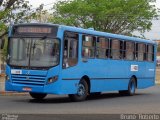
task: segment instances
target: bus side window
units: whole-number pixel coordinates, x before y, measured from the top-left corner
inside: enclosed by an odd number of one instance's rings
[[[78,34],[71,32],[65,32],[64,43],[63,58],[63,68],[69,68],[67,67],[75,66],[78,62],[78,37],[79,39]],[[72,35],[73,34],[75,35]]]
[[[111,42],[111,58],[114,59],[121,59],[121,52],[120,41],[116,39],[112,39]]]
[[[83,38],[83,44],[82,53],[82,57],[89,58],[94,58],[95,56],[95,45],[96,37],[83,35],[82,40]]]
[[[138,61],[144,61],[145,59],[145,44],[141,43],[138,43]]]
[[[125,59],[128,60],[134,60],[134,44],[135,43],[131,42],[128,41],[124,43],[125,45]]]
[[[146,59],[146,55],[145,57],[146,51],[146,44],[143,44],[143,48],[142,52],[143,60],[144,62]]]
[[[124,58],[124,42],[122,41],[120,41],[120,57],[119,55],[120,59],[122,59]]]
[[[147,61],[147,45],[145,43],[144,46],[145,47],[144,50],[144,61]]]
[[[99,37],[97,40],[96,47],[96,57],[99,58],[108,58],[109,56],[109,40],[108,39],[103,37]]]
[[[154,46],[152,45],[147,45],[147,61],[152,62],[150,61],[154,61]]]

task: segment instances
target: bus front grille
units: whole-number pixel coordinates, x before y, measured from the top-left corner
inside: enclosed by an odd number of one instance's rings
[[[45,82],[45,77],[47,76],[43,76],[29,75],[13,75],[12,73],[12,83],[21,84],[27,85],[31,85],[44,86]]]

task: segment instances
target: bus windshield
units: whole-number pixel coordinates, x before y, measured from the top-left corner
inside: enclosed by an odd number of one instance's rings
[[[55,66],[59,64],[59,51],[60,44],[58,39],[56,39],[44,37],[45,38],[11,38],[9,41],[9,48],[8,63],[13,66],[16,66],[21,67],[19,66],[26,67],[34,68],[39,67],[50,67]]]

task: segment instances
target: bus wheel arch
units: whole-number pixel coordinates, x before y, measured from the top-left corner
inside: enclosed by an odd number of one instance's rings
[[[89,89],[88,82],[87,84],[87,79],[82,77],[78,84],[77,91],[77,93],[75,94],[70,94],[68,95],[71,101],[76,102],[84,101],[87,97]]]
[[[119,91],[120,95],[122,95],[133,96],[135,93],[137,86],[137,78],[134,74],[130,79],[128,85],[128,89],[126,90],[121,90]]]
[[[136,83],[136,89],[138,86],[137,77],[134,75],[130,78],[134,78]]]
[[[88,88],[88,95],[90,92],[91,87],[90,78],[86,75],[82,77],[81,80],[85,80],[87,82]]]

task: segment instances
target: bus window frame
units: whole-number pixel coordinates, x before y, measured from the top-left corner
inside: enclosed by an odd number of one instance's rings
[[[147,46],[146,49],[146,53],[147,53],[146,57],[146,61],[152,63],[155,61],[155,55],[156,57],[155,52],[155,45],[150,43],[147,43],[146,46]],[[152,47],[152,51],[153,49],[152,54],[152,60],[150,61],[148,61],[148,53],[147,49],[150,44]],[[151,53],[150,52],[150,54],[151,54]]]
[[[147,48],[146,46],[148,45],[144,42],[135,42],[135,48],[134,55],[135,53],[134,57],[135,55],[134,59],[135,57],[135,61],[140,62],[146,62],[147,60],[146,56],[147,50],[146,52]],[[143,60],[138,60],[138,55],[139,51],[136,51],[136,47],[138,47],[136,45],[139,44],[143,44],[145,47],[145,51],[143,53]],[[137,52],[137,57],[136,55]],[[141,52],[140,51],[140,53],[141,53]]]
[[[128,61],[136,61],[135,56],[135,42],[131,40],[124,40],[124,47],[123,45],[124,49],[123,47],[124,51],[124,55],[123,60]],[[127,46],[125,46],[126,42],[130,42],[133,43],[134,47],[133,45],[134,49],[133,47],[133,59],[132,60],[126,59],[126,51],[127,51],[125,47]]]
[[[63,38],[62,42],[63,40],[62,45],[62,69],[66,69],[76,66],[79,62],[79,44],[80,38],[79,40],[80,33],[67,30],[66,29],[63,33]],[[72,66],[66,67],[63,66],[64,60],[64,51],[65,47],[64,49],[65,41],[65,34],[66,32],[70,32],[74,33],[78,35],[77,46],[77,63],[76,64]]]
[[[97,37],[99,36],[90,34],[83,34],[82,32],[82,39],[81,44],[82,42],[81,51],[81,55],[82,59],[96,59],[96,45]],[[83,36],[89,36],[93,38],[94,44],[93,49],[94,47],[94,57],[84,57],[83,54],[83,47],[87,47],[88,46],[83,46]],[[95,41],[94,39],[95,37]]]
[[[56,39],[59,41],[59,60],[57,65],[48,67],[31,67],[30,64],[27,66],[19,66],[11,65],[9,64],[9,60],[8,57],[10,56],[8,56],[6,61],[8,65],[12,67],[15,68],[31,69],[35,70],[36,68],[36,70],[43,69],[48,70],[53,67],[55,67],[59,65],[60,65],[61,51],[61,39],[57,37],[52,37],[48,36],[47,38]],[[7,55],[9,55],[10,43],[10,39],[15,38],[43,38],[40,36],[41,37],[33,36],[28,37],[26,36],[10,36],[12,37],[8,37],[8,42],[7,51]]]
[[[109,42],[110,40],[109,45],[109,46],[110,52],[109,50],[110,56],[108,57],[112,60],[124,60],[124,42],[125,40],[117,38],[110,38]],[[120,49],[118,49],[120,54],[119,58],[120,57],[119,59],[113,59],[111,52],[112,52],[112,41],[114,40],[118,40],[119,41],[119,45]],[[121,47],[121,41],[122,43],[122,50]],[[121,53],[122,51],[122,55]],[[116,50],[117,50],[117,49],[116,48]],[[122,56],[123,57],[121,57],[121,56]]]
[[[96,54],[95,55],[96,59],[106,59],[104,60],[109,59],[110,59],[110,38],[102,36],[97,36],[96,43],[95,47],[96,45],[96,51],[95,49]],[[107,49],[106,50],[108,49],[108,53],[108,57],[102,58],[97,57],[97,48],[103,49]],[[107,39],[108,45],[107,47],[109,48],[106,48],[97,47],[97,42],[99,39],[100,38],[105,38],[106,41]]]
[[[142,44],[143,45],[143,49],[142,50],[143,50],[143,52],[141,51],[139,52],[139,50],[138,50],[138,55],[139,53],[142,54],[143,53],[143,60],[138,60],[138,58],[137,59],[138,61],[143,62],[146,60],[144,58],[145,58],[145,55],[144,54],[146,52],[146,46],[145,43],[142,42],[138,42],[138,45]],[[139,47],[139,46],[138,46]],[[144,48],[145,47],[145,48]]]

